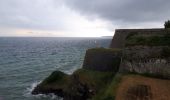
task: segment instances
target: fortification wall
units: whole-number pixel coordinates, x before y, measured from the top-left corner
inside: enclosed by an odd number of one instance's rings
[[[123,50],[123,54],[121,63],[119,69],[120,72],[132,72],[150,74],[154,76],[161,76],[161,77],[170,79],[170,54],[168,53],[170,49],[170,47],[166,46],[151,46],[153,47],[147,46],[135,46],[131,47],[127,47],[124,49]]]
[[[166,29],[166,30],[163,28],[156,28],[154,29],[117,29],[115,30],[115,34],[110,45],[110,48],[123,48],[125,44],[125,40],[128,35],[134,33],[145,35],[150,35],[150,34],[154,35],[152,34],[159,35],[169,33],[170,33],[170,29]]]
[[[83,68],[85,69],[99,71],[111,71],[115,73],[118,71],[121,59],[121,51],[119,50],[113,49],[97,48],[92,48],[94,49],[89,49],[86,51],[85,60],[84,58]]]

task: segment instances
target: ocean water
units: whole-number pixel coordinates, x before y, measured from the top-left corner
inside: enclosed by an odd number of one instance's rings
[[[51,94],[49,95],[37,95],[35,96],[31,95],[31,90],[40,82],[55,70],[59,70],[64,72],[70,74],[74,71],[79,68],[81,68],[86,50],[89,48],[98,47],[96,46],[104,47],[108,47],[111,41],[111,39],[103,38],[23,38],[11,37],[5,38],[7,37],[1,37],[0,40],[0,100],[59,100],[63,99]]]

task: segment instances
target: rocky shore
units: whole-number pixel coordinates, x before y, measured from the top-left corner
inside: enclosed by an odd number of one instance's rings
[[[64,98],[64,100],[124,100],[127,98],[132,98],[130,100],[146,100],[166,100],[170,99],[168,96],[167,99],[162,99],[163,97],[159,99],[153,99],[156,94],[153,94],[152,92],[154,89],[148,85],[153,85],[143,81],[135,82],[135,86],[131,86],[129,82],[133,82],[133,77],[125,79],[123,77],[130,75],[137,75],[145,77],[150,77],[153,81],[151,82],[157,82],[161,81],[161,84],[166,84],[170,82],[170,29],[154,29],[136,30],[130,29],[132,30],[117,30],[115,35],[113,38],[110,48],[95,48],[87,50],[82,68],[75,71],[72,75],[68,75],[64,73],[59,71],[55,71],[48,77],[38,85],[32,92],[33,95],[40,94],[44,94],[53,93]],[[120,84],[124,84],[121,82],[126,82],[128,83],[126,87],[127,91],[123,92],[118,92],[122,89]],[[132,87],[138,88],[134,91],[138,90],[141,95],[133,93],[129,96],[127,92],[135,90]],[[167,93],[170,93],[170,85],[165,87],[168,87]],[[143,93],[143,91],[149,91],[152,93]],[[118,98],[121,93],[121,98],[123,99]],[[146,97],[150,99],[141,99]]]

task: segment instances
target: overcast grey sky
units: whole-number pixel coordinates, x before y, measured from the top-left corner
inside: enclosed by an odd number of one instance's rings
[[[41,37],[46,36],[50,37],[57,36],[61,37],[62,36],[71,36],[75,37],[90,36],[105,36],[114,34],[114,29],[119,28],[150,28],[163,27],[164,21],[170,19],[170,12],[169,8],[170,4],[170,0],[0,0],[0,36],[37,36]]]

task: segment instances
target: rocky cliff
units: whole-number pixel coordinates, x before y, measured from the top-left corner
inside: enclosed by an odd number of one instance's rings
[[[137,82],[135,87],[133,88],[127,84],[126,86],[121,84],[120,86],[124,87],[129,90],[125,91],[119,87],[119,85],[123,80],[131,85],[136,79],[132,78],[128,79],[130,80],[121,78],[128,75],[126,74],[132,73],[149,76],[149,77],[170,79],[170,29],[119,29],[121,30],[116,30],[115,35],[112,40],[110,47],[112,48],[95,48],[87,50],[82,68],[77,70],[71,75],[67,75],[59,71],[54,72],[37,86],[32,92],[32,94],[40,94],[40,93],[44,94],[53,93],[64,98],[64,100],[115,100],[113,99],[119,100],[117,96],[117,92],[119,94],[123,94],[120,91],[128,92],[126,91],[137,91],[140,93],[136,95],[136,92],[129,92],[132,94],[124,94],[125,98],[131,98],[135,96],[135,98],[140,98],[139,100],[143,100],[142,98],[148,97],[149,94],[151,99],[153,97],[151,93],[148,94],[142,91],[148,90],[146,91],[151,91],[151,86],[147,86],[146,84],[151,84],[153,83],[148,83],[144,80],[149,80],[144,78],[143,77],[143,81]],[[155,82],[159,82],[161,80],[151,79]],[[164,82],[161,84],[167,83],[166,81],[162,80]],[[131,100],[136,100],[138,99],[128,99]],[[170,94],[170,91],[166,92]],[[152,100],[150,99],[144,99],[147,100]],[[161,98],[157,100],[162,100]],[[161,88],[160,84],[158,85]],[[125,99],[120,99],[123,100]],[[157,99],[152,99],[155,100]]]
[[[107,87],[107,84],[110,84],[114,76],[117,72],[118,71],[121,60],[121,51],[120,49],[98,48],[94,48],[86,51],[86,53],[82,69],[79,69],[76,71],[71,75],[64,74],[64,73],[59,71],[55,71],[48,77],[38,85],[37,86],[32,92],[32,94],[36,95],[37,94],[46,94],[53,93],[64,98],[64,100],[86,100],[90,98],[94,98],[94,100],[99,100],[98,98],[100,95],[100,93],[104,92],[106,87]],[[107,96],[103,96],[102,98],[107,98]]]

